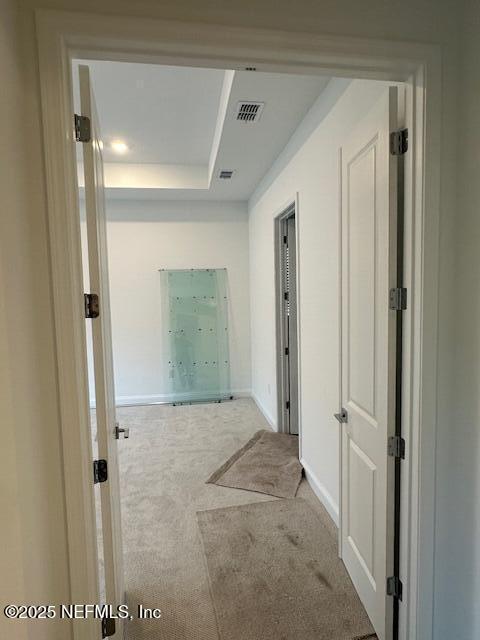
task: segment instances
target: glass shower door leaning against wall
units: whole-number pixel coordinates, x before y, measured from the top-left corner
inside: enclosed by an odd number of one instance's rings
[[[189,270],[160,270],[161,284],[164,351],[167,355],[165,359],[169,398],[174,404],[196,402],[219,401],[231,398],[228,322],[227,269],[191,269]]]

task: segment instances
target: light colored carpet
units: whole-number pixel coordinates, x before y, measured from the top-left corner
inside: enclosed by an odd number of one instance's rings
[[[296,495],[302,476],[302,467],[298,458],[298,436],[277,433],[265,430],[260,430],[206,481],[221,486],[252,491],[283,498],[292,498]]]
[[[336,539],[308,503],[300,498],[245,505],[199,512],[198,517],[210,577],[212,593],[221,640],[353,640],[373,633],[373,628],[344,567],[337,555]]]
[[[136,610],[137,604],[161,608],[164,614],[160,620],[133,620],[127,624],[126,640],[219,640],[202,545],[196,517],[198,511],[245,504],[272,501],[271,496],[204,483],[205,479],[260,429],[269,429],[265,419],[250,398],[224,403],[173,407],[163,406],[123,407],[116,411],[121,425],[130,427],[130,439],[119,441],[124,551],[127,597],[130,607]],[[300,485],[297,496],[305,498],[334,537],[336,530],[334,525],[304,479]]]
[[[272,499],[267,496],[205,484],[205,479],[259,429],[267,427],[265,420],[251,400],[241,399],[232,402],[184,406],[151,406],[118,408],[117,416],[122,426],[130,426],[130,439],[119,441],[122,504],[122,515],[127,601],[134,611],[138,604],[160,608],[164,614],[160,620],[133,620],[127,624],[126,640],[218,640],[215,618],[195,511],[225,506]]]

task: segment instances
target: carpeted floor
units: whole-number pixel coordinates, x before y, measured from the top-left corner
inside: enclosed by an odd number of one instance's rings
[[[240,399],[227,403],[184,406],[148,406],[119,408],[117,414],[121,425],[130,427],[130,439],[119,441],[123,529],[127,597],[131,609],[136,610],[137,605],[160,608],[163,613],[161,620],[133,620],[127,624],[126,640],[219,640],[196,515],[197,511],[272,500],[272,496],[207,484],[206,480],[216,469],[260,429],[268,428],[264,418],[250,399]],[[302,481],[297,495],[308,501],[334,536],[336,529],[306,482]]]
[[[309,503],[299,497],[204,511],[197,513],[210,578],[211,590],[221,638],[225,640],[298,640],[354,640],[372,634],[374,630],[341,560],[337,557],[337,541]]]

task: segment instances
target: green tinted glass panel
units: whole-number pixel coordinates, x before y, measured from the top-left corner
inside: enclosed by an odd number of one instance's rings
[[[166,363],[169,392],[172,402],[184,402],[226,399],[230,396],[230,374],[228,326],[227,273],[226,269],[206,269],[204,270],[161,270],[161,279],[164,337],[168,355]]]

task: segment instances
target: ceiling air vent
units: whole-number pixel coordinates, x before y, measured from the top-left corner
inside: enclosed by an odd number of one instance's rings
[[[264,108],[265,103],[261,102],[242,101],[238,103],[237,108],[237,114],[236,118],[237,120],[250,123],[258,121]]]
[[[219,178],[222,179],[231,179],[233,175],[233,170],[221,170],[219,174]]]

